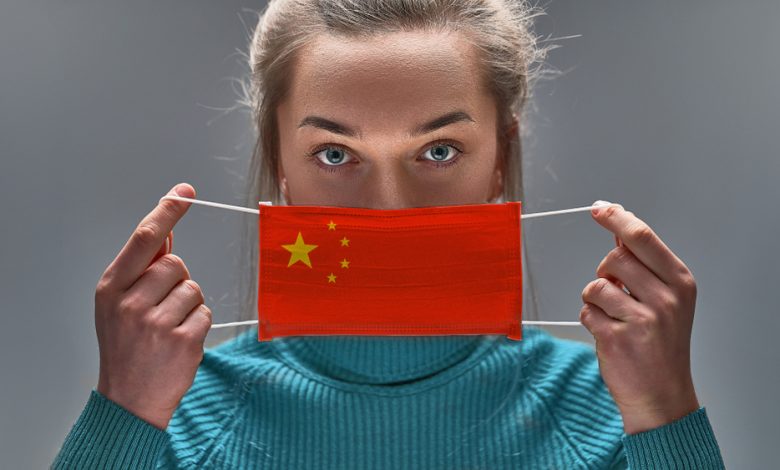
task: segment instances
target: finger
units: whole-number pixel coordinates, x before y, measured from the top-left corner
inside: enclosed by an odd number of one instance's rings
[[[143,302],[148,306],[155,306],[161,303],[167,296],[176,284],[185,279],[190,279],[190,274],[182,259],[176,255],[172,254],[166,254],[152,264],[144,273],[125,293],[126,296],[137,296],[144,299]]]
[[[106,275],[111,279],[111,283],[114,289],[124,290],[134,283],[143,272],[151,263],[155,254],[160,248],[166,238],[180,218],[185,214],[191,203],[172,199],[164,199],[141,221],[125,245],[106,271]],[[188,184],[184,183],[176,186],[168,193],[193,198],[195,193],[194,188]]]
[[[174,327],[178,326],[194,308],[203,303],[204,299],[203,295],[199,286],[196,282],[190,279],[186,279],[176,284],[170,292],[155,309],[155,316],[159,316],[159,323]]]
[[[608,206],[594,209],[590,212],[598,223],[616,235],[631,251],[644,264],[664,282],[670,285],[678,283],[683,275],[688,272],[687,266],[680,260],[645,222],[638,218],[631,212],[626,211],[619,203]]]
[[[586,303],[582,308],[579,315],[580,321],[596,339],[603,338],[607,333],[607,331],[616,328],[620,323],[620,322],[611,317],[602,309],[595,305],[588,303]]]
[[[634,316],[642,308],[639,302],[606,278],[599,278],[589,283],[583,290],[582,295],[582,300],[587,303],[591,303],[599,307],[607,313],[610,317],[623,321],[627,321]]]
[[[161,257],[172,252],[173,232],[172,230],[165,239],[163,244],[155,255],[150,264],[150,266],[156,262]]]
[[[596,276],[606,278],[610,280],[616,279],[626,286],[631,296],[641,302],[652,305],[659,292],[668,291],[668,286],[659,279],[625,246],[621,246],[610,251],[596,268]],[[615,285],[622,289],[620,284]]]
[[[182,323],[173,330],[182,334],[186,334],[192,338],[197,338],[197,342],[202,345],[211,327],[212,321],[212,312],[206,305],[202,304],[191,311]]]
[[[618,236],[614,235],[616,246],[619,247],[624,246],[622,242]],[[623,283],[618,279],[609,279],[614,282],[622,289],[625,287]]]

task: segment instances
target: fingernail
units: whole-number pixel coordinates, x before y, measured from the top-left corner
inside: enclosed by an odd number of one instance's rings
[[[603,206],[610,205],[611,203],[607,201],[601,200],[597,200],[591,205],[594,206]],[[596,208],[595,208],[593,209],[592,210],[592,216],[596,216],[600,213],[600,209]]]
[[[181,184],[177,184],[173,189],[173,193],[176,195],[180,195],[178,191],[178,189],[180,185]]]

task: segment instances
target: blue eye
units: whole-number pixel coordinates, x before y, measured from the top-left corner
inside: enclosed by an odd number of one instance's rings
[[[325,171],[332,172],[338,171],[350,161],[347,150],[338,145],[327,145],[309,154],[309,157],[313,158],[318,167]],[[431,158],[425,157],[422,159],[432,162],[435,167],[443,167],[453,165],[459,160],[458,156],[463,152],[449,142],[436,142],[423,153],[424,156],[431,152]]]
[[[349,161],[346,155],[348,154],[344,148],[337,146],[328,146],[309,154],[315,161],[319,168],[323,169],[324,171],[333,172],[338,171],[344,164],[344,160]]]
[[[449,143],[441,142],[442,143],[437,143],[430,147],[423,155],[427,155],[430,151],[432,158],[428,159],[434,162],[448,164],[454,160],[460,152],[460,150]],[[455,151],[449,150],[454,149]],[[442,165],[437,165],[438,166],[444,166]]]
[[[328,165],[339,165],[343,163],[346,158],[346,153],[344,149],[338,148],[328,148],[324,150],[325,154],[325,159],[324,163]]]

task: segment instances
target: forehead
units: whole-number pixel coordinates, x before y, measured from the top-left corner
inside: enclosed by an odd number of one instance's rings
[[[420,116],[428,116],[458,108],[467,108],[474,114],[486,111],[485,101],[488,97],[481,86],[478,62],[474,47],[458,32],[392,32],[364,39],[320,35],[299,52],[292,79],[290,93],[287,98],[294,114],[301,115],[312,112],[339,115],[369,125],[378,122],[420,120]]]

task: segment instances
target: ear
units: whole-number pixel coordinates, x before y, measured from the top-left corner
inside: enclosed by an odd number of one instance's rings
[[[279,169],[277,176],[277,181],[279,181],[280,191],[286,205],[291,205],[288,186],[286,177],[283,169],[280,164]]]
[[[493,203],[497,201],[503,192],[503,175],[502,162],[499,157],[497,160],[496,168],[494,171],[492,180],[491,187],[490,195],[488,201],[489,203]]]
[[[500,142],[499,151],[497,155],[491,188],[489,201],[494,202],[502,195],[504,182],[503,177],[506,162],[509,157],[510,144],[513,139],[518,137],[518,128],[519,122],[515,113],[512,113],[512,119],[507,128],[502,134],[502,138]]]

